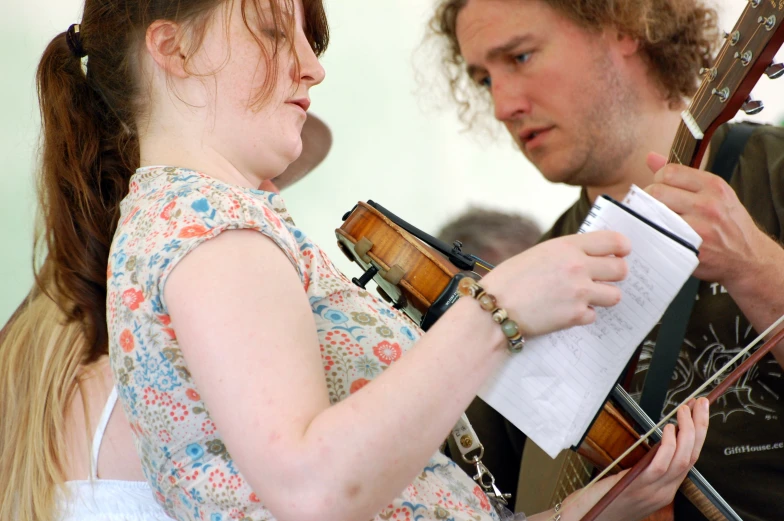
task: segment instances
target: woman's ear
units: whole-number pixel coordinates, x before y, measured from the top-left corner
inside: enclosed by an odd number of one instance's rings
[[[187,78],[189,75],[185,67],[186,55],[183,48],[184,42],[179,32],[181,27],[174,22],[163,20],[156,20],[147,28],[145,43],[148,52],[157,65],[167,73],[179,78]]]

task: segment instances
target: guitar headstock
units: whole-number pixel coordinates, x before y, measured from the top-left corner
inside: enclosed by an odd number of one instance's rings
[[[689,108],[691,114],[696,124],[706,137],[712,134],[716,127],[734,117],[747,101],[750,93],[759,78],[767,72],[769,76],[774,77],[784,74],[784,67],[772,64],[775,54],[784,42],[784,0],[749,0],[748,4],[732,31],[727,35],[726,40],[717,57],[714,67],[703,71],[703,81]],[[751,102],[744,108],[751,113],[756,109],[761,110],[761,106]]]

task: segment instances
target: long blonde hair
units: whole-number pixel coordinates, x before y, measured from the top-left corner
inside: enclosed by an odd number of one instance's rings
[[[66,316],[52,298],[40,290],[35,290],[6,328],[0,343],[0,416],[3,420],[0,426],[0,520],[49,520],[55,517],[56,488],[64,482],[65,426],[64,412],[74,396],[80,367],[88,356],[89,351],[81,322],[67,320]]]

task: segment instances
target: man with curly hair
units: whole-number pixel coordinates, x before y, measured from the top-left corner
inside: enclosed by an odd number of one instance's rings
[[[784,313],[784,251],[779,243],[784,237],[784,129],[771,126],[754,126],[729,183],[708,172],[665,163],[685,109],[700,80],[700,68],[710,68],[717,38],[716,12],[699,0],[440,0],[430,26],[444,46],[446,71],[465,123],[481,115],[485,101],[525,155],[549,181],[583,187],[581,198],[557,220],[545,238],[575,233],[597,195],[606,194],[621,200],[632,183],[642,187],[683,217],[703,238],[696,278],[702,280],[662,411],[666,414],[734,354]],[[711,428],[697,467],[745,521],[779,521],[784,511],[784,374],[784,345],[779,345],[711,409]],[[639,396],[658,332],[654,330],[644,344],[631,389]],[[713,171],[717,154],[730,129],[726,124],[715,133],[701,168]],[[683,506],[676,504],[676,520],[698,519]]]

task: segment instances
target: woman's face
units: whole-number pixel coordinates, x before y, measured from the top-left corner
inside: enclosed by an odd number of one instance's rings
[[[257,14],[250,1],[246,10],[247,22],[266,49],[269,56],[273,56],[276,40],[278,44],[278,62],[266,61],[258,42],[251,33],[243,20],[240,0],[230,0],[225,8],[219,7],[206,32],[203,44],[192,60],[192,68],[205,74],[201,80],[206,88],[207,94],[203,104],[210,109],[205,111],[205,146],[210,147],[238,170],[257,179],[269,179],[279,174],[300,155],[302,148],[301,133],[310,103],[309,89],[323,80],[325,73],[306,38],[303,26],[304,18],[302,0],[294,1],[295,34],[286,34],[285,29],[273,24],[269,2],[278,0],[263,0],[259,2],[262,13]],[[259,102],[259,95],[272,66],[277,68],[277,79],[270,95]],[[294,49],[299,59],[299,71],[296,65]]]

